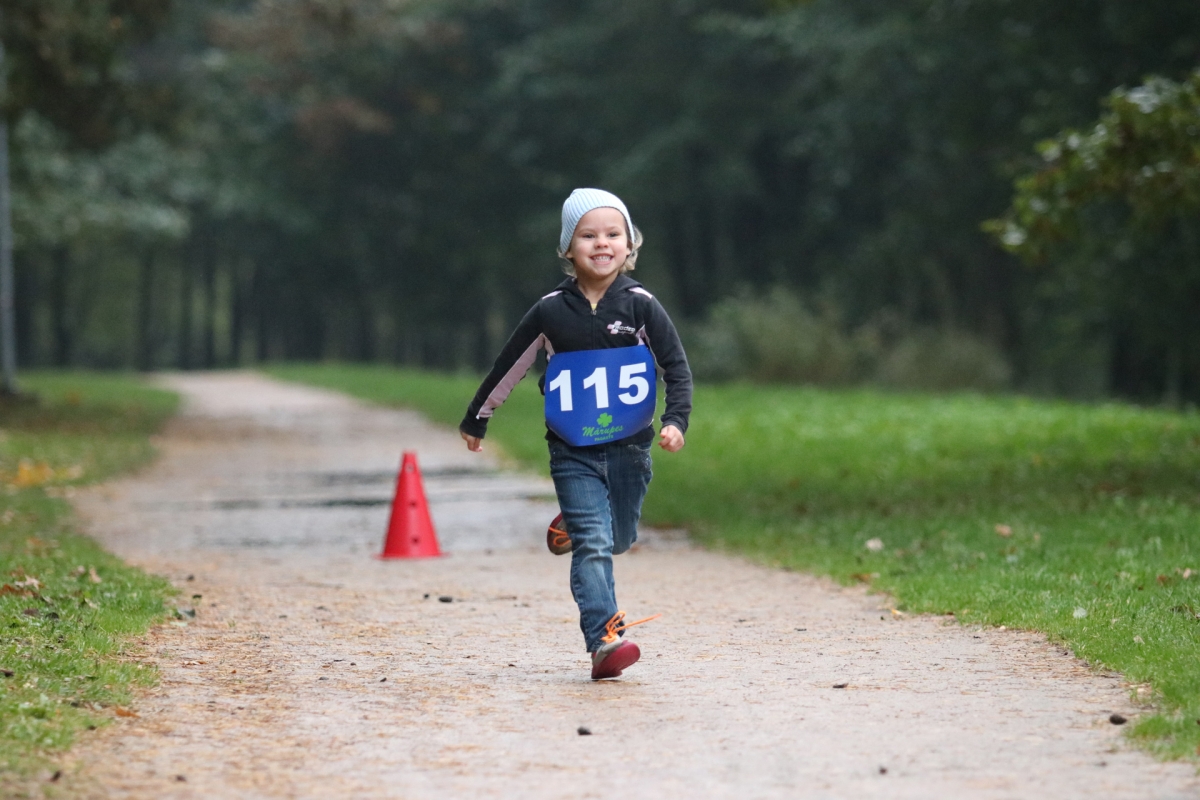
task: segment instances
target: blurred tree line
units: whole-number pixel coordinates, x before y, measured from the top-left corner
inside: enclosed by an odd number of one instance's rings
[[[739,0],[645,0],[627,4],[554,0],[6,0],[0,30],[10,55],[5,113],[12,127],[20,363],[197,368],[284,358],[345,358],[455,368],[484,366],[528,305],[557,282],[556,247],[560,202],[574,186],[600,185],[624,196],[648,241],[637,273],[680,320],[701,376],[836,382],[876,380],[897,385],[1003,387],[1080,395],[1200,400],[1200,351],[1194,334],[1159,324],[1158,302],[1198,307],[1194,218],[1139,228],[1138,246],[1113,239],[1106,224],[1077,227],[1035,258],[1012,246],[1013,182],[1053,169],[1033,145],[1093,124],[1113,89],[1140,87],[1149,75],[1185,82],[1200,62],[1200,5],[1191,0]],[[1136,315],[1114,300],[1129,294],[1102,261],[1155,284]],[[1084,215],[1127,215],[1118,199]],[[1195,119],[1182,127],[1184,146],[1198,147]]]
[[[1176,405],[1185,396],[1196,399],[1195,377],[1200,369],[1200,183],[1200,74],[1199,70],[1184,82],[1155,77],[1132,89],[1118,88],[1105,101],[1106,111],[1089,131],[1068,130],[1039,146],[1045,165],[1017,181],[1013,206],[1005,217],[986,224],[1006,248],[1042,270],[1041,291],[1063,305],[1084,310],[1073,317],[1097,336],[1106,329],[1118,331],[1111,356],[1130,393],[1148,395],[1164,384],[1166,402]]]

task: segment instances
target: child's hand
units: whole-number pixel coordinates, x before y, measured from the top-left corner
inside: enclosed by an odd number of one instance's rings
[[[461,437],[466,441],[468,449],[473,452],[482,452],[482,438],[470,436],[464,432],[460,432]]]
[[[674,425],[667,425],[662,428],[660,432],[660,447],[669,452],[676,452],[683,448],[685,444],[684,434]]]

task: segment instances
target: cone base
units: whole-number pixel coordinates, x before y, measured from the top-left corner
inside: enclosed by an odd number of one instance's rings
[[[382,553],[371,556],[378,560],[410,560],[436,558],[446,557],[448,554],[444,553],[413,555],[390,555]]]

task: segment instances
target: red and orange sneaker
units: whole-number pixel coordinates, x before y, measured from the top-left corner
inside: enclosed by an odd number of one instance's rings
[[[603,644],[592,654],[592,680],[598,680],[619,677],[626,668],[639,661],[641,654],[640,649],[636,643],[622,639],[619,635],[627,628],[657,619],[662,615],[658,614],[635,622],[623,623],[625,612],[619,611],[606,624],[606,633],[602,640]]]
[[[572,552],[573,546],[563,521],[563,517],[560,512],[550,524],[547,531],[547,546],[552,554],[561,555]]]

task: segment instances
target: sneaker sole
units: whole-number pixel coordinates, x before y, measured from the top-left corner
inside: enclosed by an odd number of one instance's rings
[[[572,552],[573,548],[573,544],[568,538],[565,544],[556,546],[555,542],[558,537],[558,533],[555,527],[562,525],[562,516],[560,512],[550,524],[548,528],[546,541],[548,550],[555,555],[563,555]],[[565,527],[558,529],[565,533]]]
[[[632,642],[626,642],[615,650],[592,670],[592,680],[598,680],[617,677],[621,675],[624,670],[639,660],[641,655],[638,645]]]

